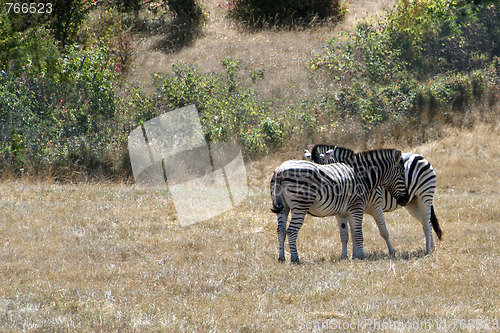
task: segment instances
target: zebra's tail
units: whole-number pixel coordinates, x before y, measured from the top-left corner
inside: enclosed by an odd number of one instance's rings
[[[441,240],[442,236],[442,231],[439,224],[438,220],[435,214],[433,204],[431,207],[431,220],[432,226],[439,240]]]
[[[278,176],[276,171],[275,171],[271,180],[270,184],[270,188],[272,200],[272,206],[271,211],[274,213],[278,214],[282,212],[284,208],[282,199],[281,194],[281,178],[279,177]]]

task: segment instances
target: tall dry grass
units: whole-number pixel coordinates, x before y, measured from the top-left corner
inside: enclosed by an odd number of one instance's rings
[[[142,190],[130,185],[108,183],[63,185],[49,182],[41,183],[24,180],[0,183],[0,330],[7,331],[148,331],[197,332],[222,331],[260,332],[334,330],[339,324],[351,331],[438,331],[442,332],[477,331],[487,323],[491,329],[500,317],[499,285],[500,263],[499,233],[500,208],[498,204],[500,179],[499,125],[482,123],[469,130],[444,129],[443,138],[410,150],[423,154],[435,167],[439,179],[434,205],[445,236],[431,256],[424,256],[424,237],[420,223],[403,210],[387,214],[388,227],[398,253],[395,260],[389,259],[385,244],[373,222],[367,217],[364,225],[366,260],[339,260],[341,247],[336,223],[331,219],[307,218],[299,236],[298,245],[303,265],[286,264],[277,263],[276,216],[269,211],[268,181],[274,167],[289,155],[269,157],[247,165],[250,194],[239,207],[213,219],[187,227],[180,227],[176,220],[174,207],[166,192]]]

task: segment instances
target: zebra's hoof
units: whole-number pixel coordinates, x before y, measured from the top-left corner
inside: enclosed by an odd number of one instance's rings
[[[294,265],[295,264],[300,265],[300,261],[299,258],[292,258],[291,261]]]
[[[353,254],[352,259],[356,259],[363,260],[365,259],[365,255],[364,254],[360,254],[358,255],[354,255]]]
[[[285,258],[283,257],[279,257],[278,260],[280,263],[284,263],[285,262]]]

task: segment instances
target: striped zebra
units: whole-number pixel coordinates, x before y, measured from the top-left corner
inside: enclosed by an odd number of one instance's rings
[[[405,174],[405,179],[409,194],[409,202],[405,207],[409,213],[421,222],[426,240],[426,254],[430,254],[433,250],[435,246],[432,234],[432,228],[440,241],[442,236],[442,231],[434,211],[433,202],[436,185],[436,175],[430,163],[420,155],[412,153],[403,153],[402,158],[404,162]],[[391,256],[394,256],[396,251],[391,243],[385,221],[384,212],[389,212],[401,207],[390,193],[382,187],[378,187],[370,196],[369,201],[365,209],[365,213],[370,215],[375,219],[380,233],[386,242]],[[343,161],[347,161],[351,150],[344,148],[331,145],[315,145],[311,153],[305,152],[305,157],[319,164],[325,164]],[[346,219],[341,217],[336,217],[340,228],[342,247],[342,253],[347,255],[348,230],[345,226]]]
[[[398,198],[398,204],[405,205],[408,199],[408,195],[404,181],[404,169],[400,151],[393,149],[382,149],[355,154],[351,152],[349,163],[337,163],[322,165],[302,160],[290,160],[285,162],[275,170],[270,183],[271,194],[273,206],[272,211],[277,214],[278,225],[277,229],[279,244],[279,260],[284,262],[284,243],[287,236],[288,238],[292,262],[299,263],[299,258],[296,245],[297,236],[307,213],[313,216],[322,217],[338,215],[348,220],[353,238],[353,258],[364,258],[362,227],[363,212],[371,191],[379,186],[386,188],[394,197]],[[291,219],[287,229],[287,221],[291,211]]]

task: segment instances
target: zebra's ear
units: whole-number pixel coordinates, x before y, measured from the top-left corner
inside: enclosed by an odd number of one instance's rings
[[[395,150],[395,161],[397,165],[400,162],[402,155],[401,151],[399,150]]]
[[[312,161],[312,154],[307,150],[305,150],[304,153],[304,157],[308,160]]]

